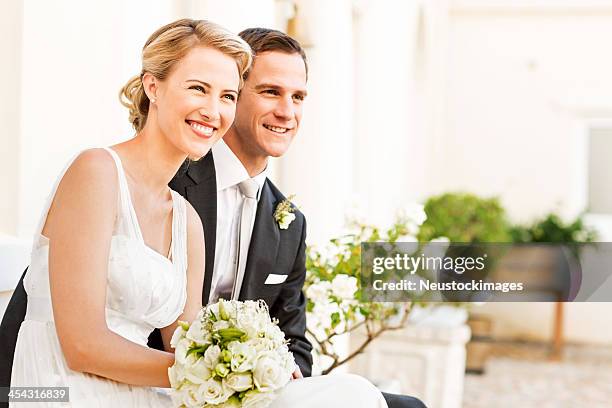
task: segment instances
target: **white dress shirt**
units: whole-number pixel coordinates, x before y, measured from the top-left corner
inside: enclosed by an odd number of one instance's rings
[[[235,274],[238,260],[238,243],[240,216],[244,198],[237,185],[250,177],[247,171],[240,161],[224,141],[220,140],[212,148],[216,175],[217,193],[217,220],[214,268],[210,293],[212,295],[224,274]],[[257,202],[260,198],[262,189],[267,176],[267,169],[253,178],[259,186]],[[255,217],[253,217],[251,232],[254,224]],[[239,254],[245,258],[248,254]],[[239,294],[240,288],[237,288]]]

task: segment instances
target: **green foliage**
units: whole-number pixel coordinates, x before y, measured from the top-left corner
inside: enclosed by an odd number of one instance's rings
[[[421,227],[418,237],[420,242],[428,241],[442,236],[446,237],[452,242],[470,243],[475,242],[508,242],[510,238],[505,211],[496,198],[484,199],[472,194],[464,193],[446,193],[428,199],[425,205],[425,211],[427,215],[427,219]]]
[[[551,243],[566,243],[568,244],[593,242],[597,237],[595,231],[586,227],[583,222],[582,216],[569,223],[564,223],[558,215],[551,213],[540,220],[537,220],[528,226],[522,226],[518,225],[510,228],[510,232],[513,242],[520,243],[540,243],[544,242]]]

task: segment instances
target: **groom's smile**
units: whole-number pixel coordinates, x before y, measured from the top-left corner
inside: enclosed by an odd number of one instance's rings
[[[283,155],[288,149],[299,128],[302,115],[302,105],[307,93],[306,88],[307,73],[304,61],[298,53],[289,53],[278,51],[268,51],[258,53],[246,79],[237,104],[235,120],[224,139],[231,147],[235,140],[235,147],[249,156],[265,160],[269,157],[278,157]]]
[[[263,126],[267,129],[275,133],[279,134],[283,134],[291,130],[290,128],[283,127],[264,124]]]

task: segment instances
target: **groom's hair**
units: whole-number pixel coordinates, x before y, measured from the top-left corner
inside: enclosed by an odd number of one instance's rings
[[[285,33],[278,30],[263,28],[249,28],[242,31],[238,34],[242,39],[248,43],[251,48],[254,55],[254,63],[258,54],[267,51],[276,51],[291,54],[296,53],[300,55],[304,62],[307,78],[308,74],[308,66],[305,52],[299,42]],[[247,78],[249,71],[246,71],[243,75],[244,80]]]

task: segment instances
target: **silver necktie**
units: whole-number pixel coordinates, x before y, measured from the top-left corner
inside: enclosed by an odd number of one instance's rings
[[[253,220],[256,214],[257,204],[257,195],[259,187],[256,181],[252,179],[247,179],[238,185],[240,191],[244,197],[242,205],[238,234],[237,235],[237,258],[236,269],[231,273],[225,273],[219,282],[216,288],[215,293],[211,299],[211,303],[217,302],[221,298],[226,300],[238,298],[246,267],[249,244],[252,232]]]

